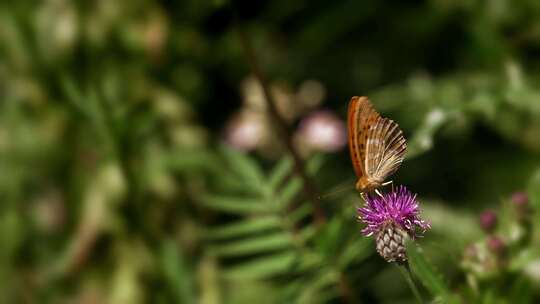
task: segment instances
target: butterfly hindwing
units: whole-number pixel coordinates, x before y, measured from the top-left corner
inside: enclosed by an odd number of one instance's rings
[[[403,161],[406,150],[406,141],[400,128],[394,121],[386,118],[379,118],[377,122],[370,127],[368,136],[366,152],[367,161],[365,167],[365,174],[370,178],[376,180],[383,181],[397,170]]]

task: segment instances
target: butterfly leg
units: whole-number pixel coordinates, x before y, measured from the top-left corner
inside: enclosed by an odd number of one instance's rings
[[[360,192],[360,195],[362,199],[366,202],[367,202],[365,195],[365,193],[364,192]]]
[[[381,184],[382,186],[386,186],[390,184],[391,184],[391,191],[394,192],[394,185],[393,180],[391,180],[387,182]]]
[[[377,195],[378,195],[382,198],[384,198],[380,191],[377,189],[374,190]]]

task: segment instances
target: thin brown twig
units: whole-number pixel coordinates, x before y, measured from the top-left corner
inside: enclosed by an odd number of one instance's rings
[[[314,210],[313,215],[315,224],[319,227],[326,222],[326,217],[319,203],[319,197],[318,192],[313,182],[306,171],[304,162],[295,147],[292,138],[289,133],[287,125],[285,121],[278,112],[276,103],[271,93],[267,80],[264,76],[258,62],[255,52],[247,35],[241,26],[238,26],[238,31],[243,48],[254,75],[261,85],[269,113],[275,123],[277,131],[285,146],[293,159],[295,172],[302,180],[304,185],[303,189],[305,194],[311,202]]]
[[[275,122],[277,130],[288,151],[293,158],[295,174],[299,176],[303,181],[304,187],[303,186],[304,193],[311,202],[314,210],[313,215],[314,222],[317,227],[321,227],[326,221],[326,217],[319,203],[319,193],[313,182],[307,173],[304,161],[296,149],[286,123],[279,113],[277,109],[276,103],[270,91],[269,85],[262,71],[249,38],[237,19],[237,28],[244,51],[253,73],[261,85],[270,115]],[[343,303],[353,303],[353,298],[349,284],[344,273],[341,273],[339,278],[338,287],[342,297]]]

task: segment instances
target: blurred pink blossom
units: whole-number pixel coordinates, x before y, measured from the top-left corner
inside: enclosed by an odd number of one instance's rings
[[[266,137],[267,129],[265,121],[265,117],[262,113],[248,110],[244,110],[235,115],[228,123],[225,130],[225,142],[229,145],[237,149],[244,151],[250,151],[256,149],[259,145]]]
[[[346,131],[344,122],[338,118],[335,114],[327,110],[319,110],[310,114],[303,118],[299,125],[298,134],[302,143],[308,146],[308,148],[315,150],[327,152],[334,152],[344,147],[347,141]]]
[[[484,210],[480,215],[479,220],[480,226],[485,232],[490,233],[494,231],[497,225],[497,214],[492,210]]]

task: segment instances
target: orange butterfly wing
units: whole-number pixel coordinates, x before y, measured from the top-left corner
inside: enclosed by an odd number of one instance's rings
[[[397,123],[389,119],[381,117],[373,108],[367,97],[358,97],[356,96],[351,99],[348,109],[348,117],[349,147],[351,158],[355,172],[359,180],[363,182],[359,186],[368,188],[375,187],[381,183],[398,169],[404,159],[406,148],[406,141],[400,128]]]
[[[359,179],[366,175],[365,167],[366,165],[366,151],[368,138],[368,134],[370,129],[370,125],[374,125],[380,118],[380,116],[373,108],[367,97],[362,97],[354,96],[349,103],[348,110],[348,138],[350,155],[355,172]]]

